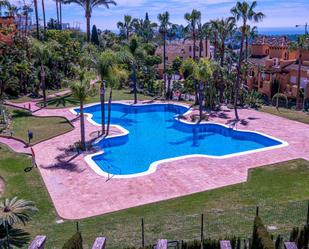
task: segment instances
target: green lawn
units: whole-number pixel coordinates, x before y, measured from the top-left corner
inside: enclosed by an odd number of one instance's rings
[[[134,208],[102,216],[81,220],[80,227],[84,238],[85,248],[89,248],[96,236],[103,235],[107,237],[109,248],[122,248],[126,245],[140,245],[141,239],[141,216],[145,222],[145,235],[146,243],[153,243],[157,238],[180,239],[193,239],[199,237],[200,219],[200,214],[205,213],[205,236],[220,237],[233,234],[245,236],[250,236],[255,210],[255,205],[260,204],[260,214],[267,225],[276,225],[279,230],[275,231],[285,234],[295,225],[301,225],[305,222],[307,205],[307,200],[309,196],[309,162],[302,160],[296,160],[288,162],[261,168],[251,171],[249,182],[226,187],[166,201]],[[5,197],[16,196],[34,201],[40,210],[26,228],[33,236],[37,234],[46,234],[48,238],[47,248],[61,248],[65,240],[69,238],[75,231],[75,222],[69,221],[56,225],[57,216],[37,169],[26,173],[24,169],[32,164],[30,158],[22,155],[17,155],[0,145],[0,174],[5,180],[7,184]]]
[[[11,102],[16,103],[21,103],[29,101],[33,101],[37,99],[28,95],[23,95],[25,96],[21,96],[15,99],[10,99]],[[58,93],[68,89],[69,88],[62,88],[58,89],[48,89],[46,92],[47,96],[49,95]],[[40,90],[40,94],[42,97],[42,93]]]
[[[269,106],[263,106],[260,110],[260,111],[268,113],[282,117],[292,120],[300,122],[307,124],[309,124],[309,114],[301,111],[297,111],[285,108],[279,108],[279,112],[276,108],[277,107]]]
[[[41,141],[64,133],[72,130],[73,129],[69,122],[65,119],[60,117],[39,117],[33,116],[27,111],[10,108],[9,109],[12,114],[12,122],[11,126],[13,131],[13,136],[21,139],[28,142],[27,130],[28,132],[29,128],[33,133],[34,136],[31,143],[37,143]]]
[[[53,99],[48,101],[48,107],[51,108],[55,108],[70,107],[77,106],[79,103],[70,95],[66,95],[68,96],[61,97],[57,97]],[[113,101],[122,100],[133,100],[134,98],[133,93],[130,93],[129,90],[123,89],[119,90],[115,89],[112,96]],[[99,102],[100,100],[99,91],[97,88],[92,95],[93,96],[89,96],[86,102],[86,104],[90,103]],[[138,99],[141,100],[149,100],[153,99],[153,97],[146,95],[142,94],[138,94]],[[106,100],[107,101],[108,101],[109,95],[109,91],[107,91],[105,96]],[[43,103],[39,103],[40,106]]]

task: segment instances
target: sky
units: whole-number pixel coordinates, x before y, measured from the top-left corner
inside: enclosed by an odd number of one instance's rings
[[[202,18],[204,22],[213,19],[230,16],[230,9],[235,5],[237,1],[231,0],[115,0],[118,6],[111,6],[109,10],[101,6],[94,9],[92,14],[91,25],[94,24],[102,30],[106,29],[117,30],[117,22],[123,20],[123,15],[130,15],[136,18],[144,18],[146,12],[148,12],[149,16],[152,21],[157,21],[157,15],[167,10],[170,14],[170,18],[172,23],[182,24],[186,23],[183,17],[186,12],[191,12],[193,8],[202,12]],[[309,0],[258,0],[258,5],[257,10],[263,12],[266,16],[263,22],[253,25],[264,28],[271,27],[295,27],[296,24],[304,24],[309,21]],[[79,6],[75,4],[72,4],[63,6],[63,22],[71,25],[80,25],[81,29],[85,30],[85,21],[83,9]],[[45,0],[46,18],[56,18],[55,0]],[[39,14],[42,18],[41,6],[39,3]],[[18,0],[8,0],[18,5]],[[41,0],[37,1],[41,4]],[[24,0],[27,1],[34,1],[32,0]]]

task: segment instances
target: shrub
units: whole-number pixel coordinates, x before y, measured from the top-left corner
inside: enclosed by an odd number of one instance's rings
[[[82,237],[80,232],[76,232],[64,245],[62,249],[83,249],[82,241]]]
[[[252,245],[251,249],[275,249],[274,243],[273,242],[269,234],[260,217],[258,216],[256,216],[254,222],[253,232],[252,241]]]

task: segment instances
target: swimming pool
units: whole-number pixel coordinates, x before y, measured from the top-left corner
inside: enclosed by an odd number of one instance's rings
[[[106,138],[94,143],[104,151],[92,155],[86,156],[86,160],[91,167],[100,175],[113,175],[120,178],[139,176],[151,173],[155,171],[158,164],[168,160],[196,155],[217,158],[222,158],[286,146],[287,143],[278,139],[256,132],[234,130],[222,125],[214,123],[208,123],[194,124],[182,121],[177,119],[177,115],[186,113],[190,110],[184,106],[173,104],[156,104],[130,105],[119,103],[112,103],[111,124],[117,125],[123,131],[122,135]],[[85,107],[85,113],[87,113],[89,121],[100,126],[101,120],[101,109],[100,104]],[[80,108],[74,108],[73,112],[78,113]]]

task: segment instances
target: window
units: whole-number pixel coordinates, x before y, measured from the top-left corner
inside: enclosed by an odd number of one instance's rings
[[[189,52],[193,51],[192,50],[192,47],[190,45],[189,47]]]
[[[285,52],[284,57],[286,61],[288,59],[287,52]]]

